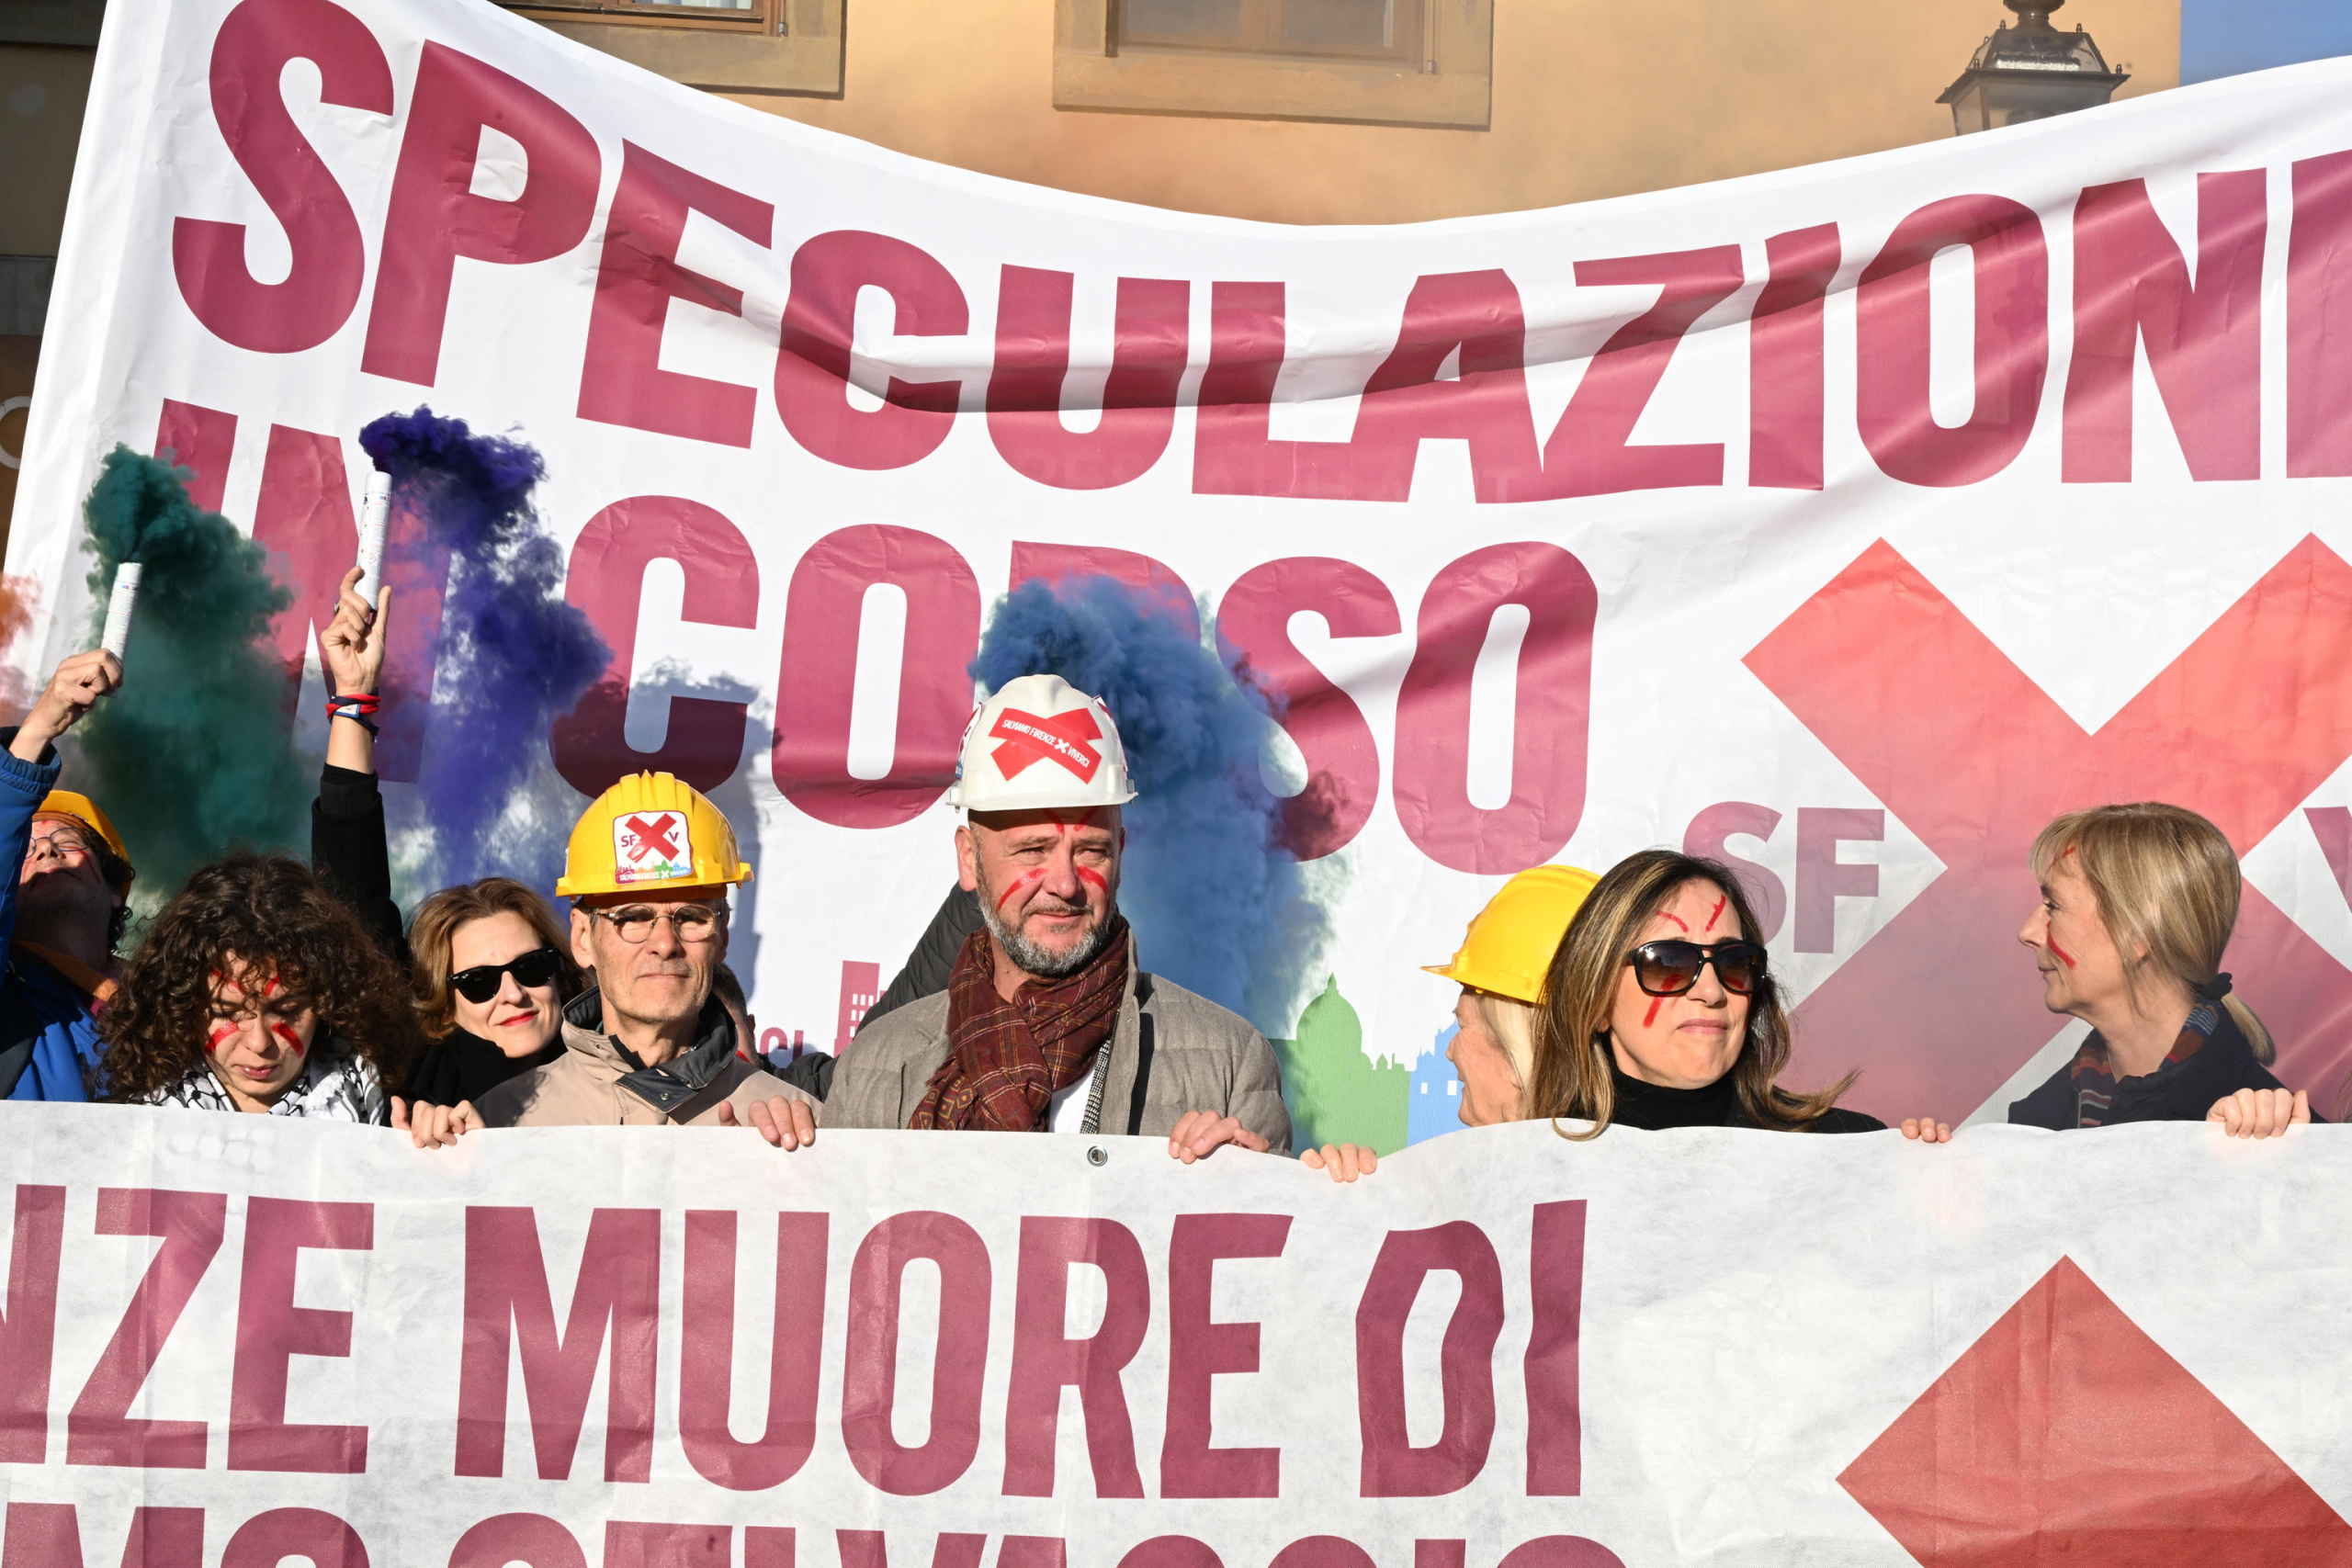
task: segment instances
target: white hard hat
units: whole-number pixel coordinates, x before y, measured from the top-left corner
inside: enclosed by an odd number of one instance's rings
[[[956,779],[947,796],[949,806],[977,811],[1085,808],[1123,805],[1135,798],[1117,728],[1102,704],[1051,674],[1032,674],[1007,682],[978,705],[959,747]]]

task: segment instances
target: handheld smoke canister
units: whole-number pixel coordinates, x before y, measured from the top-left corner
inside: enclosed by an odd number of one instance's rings
[[[389,474],[377,470],[368,475],[358,531],[357,564],[363,572],[356,589],[361,597],[373,604],[382,582],[382,565],[386,546],[392,479]]]
[[[117,565],[100,647],[119,660],[123,658],[142,571],[141,562],[124,561]]]

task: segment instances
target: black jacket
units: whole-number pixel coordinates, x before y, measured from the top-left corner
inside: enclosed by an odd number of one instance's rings
[[[1611,1123],[1647,1130],[1708,1126],[1756,1127],[1738,1099],[1734,1074],[1728,1073],[1712,1084],[1695,1089],[1679,1089],[1645,1083],[1629,1077],[1611,1065],[1616,1100]],[[1862,1112],[1834,1107],[1804,1129],[1811,1133],[1838,1134],[1884,1131],[1885,1123]]]
[[[862,1019],[861,1029],[897,1009],[922,998],[946,990],[955,962],[967,938],[984,926],[977,894],[959,887],[952,888],[895,978]]]
[[[488,1042],[460,1028],[442,1039],[426,1042],[412,1059],[404,1076],[403,1091],[413,1100],[425,1104],[449,1106],[474,1101],[495,1086],[555,1059],[566,1049],[560,1034],[539,1052],[511,1058]]]
[[[2281,1089],[2285,1087],[2254,1055],[2252,1047],[2225,1008],[2217,1008],[2218,1021],[2202,1047],[2183,1060],[2167,1063],[2154,1073],[2118,1080],[2111,1104],[2099,1112],[2098,1125],[2169,1121],[2203,1121],[2216,1102],[2242,1089]],[[2080,1126],[2080,1102],[2072,1069],[2079,1053],[2041,1086],[2008,1109],[2008,1123],[2073,1131]],[[2100,1041],[2095,1032],[2085,1045]]]
[[[406,976],[412,962],[401,912],[392,899],[383,802],[376,775],[327,764],[322,770],[319,793],[312,806],[312,867],[324,887],[350,907],[377,942]]]

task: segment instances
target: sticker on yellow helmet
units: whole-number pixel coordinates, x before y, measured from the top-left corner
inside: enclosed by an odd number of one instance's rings
[[[690,879],[694,874],[694,858],[687,816],[679,809],[625,812],[612,819],[615,851],[614,881],[624,886],[639,883]]]

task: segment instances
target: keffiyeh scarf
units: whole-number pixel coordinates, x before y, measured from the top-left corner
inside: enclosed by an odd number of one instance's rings
[[[356,1055],[322,1044],[306,1062],[302,1073],[269,1108],[270,1115],[332,1120],[379,1125],[388,1122],[386,1096],[372,1066]],[[145,1097],[140,1103],[234,1113],[239,1108],[208,1066],[200,1064],[180,1079]]]

